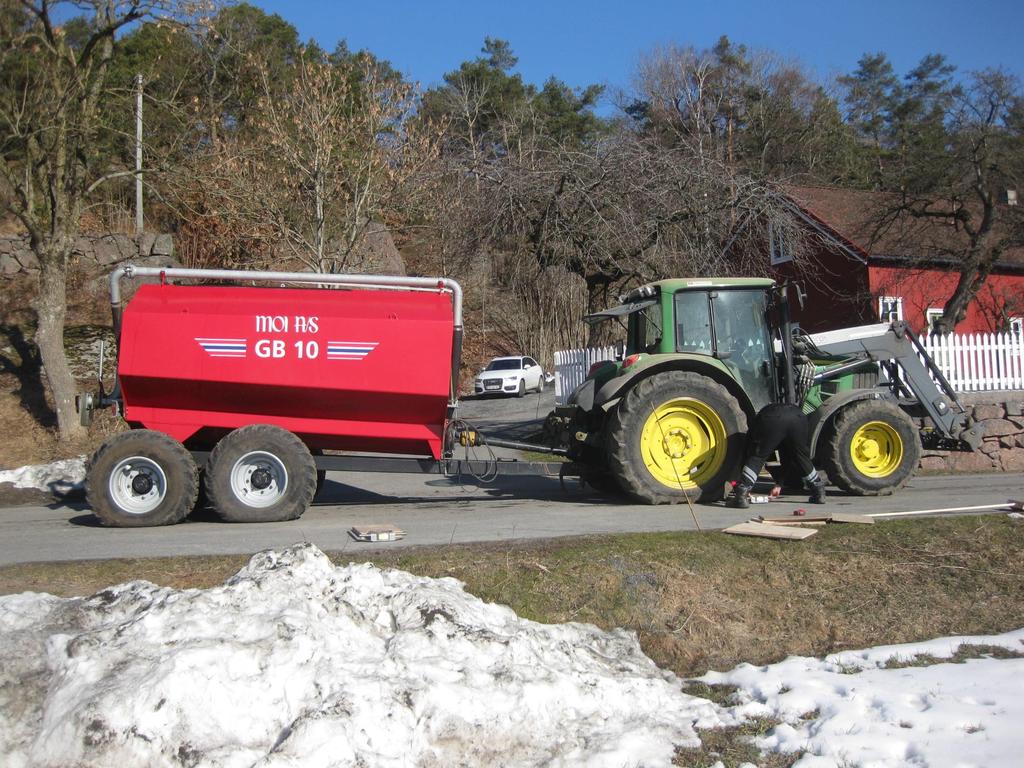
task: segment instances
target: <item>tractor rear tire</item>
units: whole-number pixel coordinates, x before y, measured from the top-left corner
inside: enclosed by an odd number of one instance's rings
[[[237,429],[225,436],[215,447],[210,456],[206,474],[206,492],[215,511],[224,521],[241,523],[286,521],[299,518],[311,504],[317,489],[317,472],[314,460],[307,446],[291,432],[272,425],[258,424]]]
[[[101,446],[89,460],[86,478],[86,498],[95,515],[107,527],[144,527],[176,524],[185,519],[195,506],[199,490],[198,471],[192,455],[177,441],[162,432],[139,429],[120,433]]]
[[[602,495],[611,496],[623,496],[623,491],[615,476],[610,470],[605,452],[590,446],[585,446],[576,461],[580,466],[580,481]]]
[[[835,418],[824,453],[824,462],[830,481],[843,490],[858,495],[890,495],[906,484],[918,466],[921,452],[921,444],[917,429],[908,415],[894,403],[877,400],[865,400],[856,402],[842,409]]]
[[[621,488],[636,499],[649,504],[679,503],[685,500],[715,501],[723,498],[726,482],[735,477],[742,459],[747,425],[746,415],[733,395],[723,386],[700,374],[684,371],[671,371],[651,376],[637,383],[622,399],[608,421],[606,446],[610,470]]]

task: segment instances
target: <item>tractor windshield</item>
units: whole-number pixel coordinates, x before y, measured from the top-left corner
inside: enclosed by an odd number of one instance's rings
[[[764,290],[720,290],[713,294],[712,307],[717,355],[733,373],[749,396],[754,409],[758,410],[773,401],[774,386],[771,345],[767,319],[767,297]]]

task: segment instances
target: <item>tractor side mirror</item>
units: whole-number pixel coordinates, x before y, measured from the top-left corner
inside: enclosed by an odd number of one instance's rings
[[[794,287],[796,292],[796,296],[801,310],[803,310],[805,306],[805,301],[807,294],[803,289],[801,283],[794,283]]]

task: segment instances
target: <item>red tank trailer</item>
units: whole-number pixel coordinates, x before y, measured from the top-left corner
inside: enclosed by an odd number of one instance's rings
[[[406,456],[426,467],[436,466],[445,451],[446,426],[457,404],[457,374],[462,335],[461,288],[449,279],[123,267],[111,276],[111,297],[119,352],[117,385],[112,393],[80,397],[80,412],[87,421],[94,405],[119,407],[132,429],[109,440],[91,458],[87,473],[87,499],[105,525],[144,526],[177,523],[191,512],[198,498],[201,468],[208,501],[226,521],[293,520],[306,510],[334,457],[322,455],[327,450]],[[122,313],[119,283],[124,276],[160,277],[160,284],[142,286]],[[179,280],[217,281],[216,285],[172,285]]]
[[[118,366],[125,419],[133,426],[160,431],[183,443],[211,446],[231,430],[257,423],[276,425],[297,435],[310,447],[439,457],[450,391],[454,321],[450,296],[440,292],[341,289],[143,285],[124,311]]]

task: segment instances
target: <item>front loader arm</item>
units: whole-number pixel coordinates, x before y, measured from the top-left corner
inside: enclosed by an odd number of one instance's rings
[[[949,383],[904,321],[894,321],[815,334],[809,337],[811,343],[816,349],[829,355],[847,359],[841,366],[845,367],[868,361],[891,367],[897,365],[904,375],[897,377],[895,369],[890,376],[890,385],[897,394],[901,393],[912,395],[921,405],[944,438],[965,443],[973,450],[979,447],[983,438],[983,430],[979,425],[970,423],[966,413]],[[821,378],[830,378],[827,370]]]

